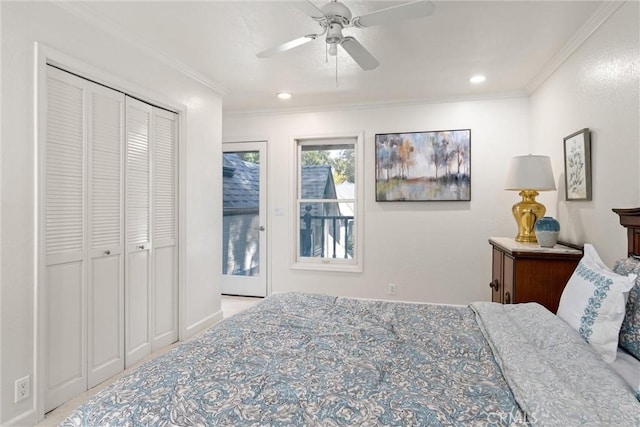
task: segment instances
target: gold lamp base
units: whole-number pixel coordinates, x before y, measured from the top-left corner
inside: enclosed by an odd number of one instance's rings
[[[512,212],[518,226],[518,233],[515,240],[519,242],[525,242],[536,243],[537,241],[534,230],[534,226],[537,219],[542,218],[546,212],[545,206],[535,200],[535,198],[539,193],[535,190],[523,190],[518,194],[522,197],[521,201],[513,205]]]

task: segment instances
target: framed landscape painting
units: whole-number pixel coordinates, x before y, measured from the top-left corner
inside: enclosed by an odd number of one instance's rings
[[[471,201],[471,129],[466,129],[454,130],[400,133],[375,134],[376,156],[375,176],[376,182],[376,201]]]

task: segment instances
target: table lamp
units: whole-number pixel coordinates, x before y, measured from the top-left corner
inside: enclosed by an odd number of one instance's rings
[[[518,227],[518,233],[515,240],[519,242],[537,242],[534,230],[534,225],[537,219],[542,218],[546,212],[545,206],[535,200],[540,191],[547,191],[556,190],[551,164],[550,157],[539,155],[515,156],[511,161],[506,180],[506,190],[518,191],[523,200],[513,205],[512,212]]]

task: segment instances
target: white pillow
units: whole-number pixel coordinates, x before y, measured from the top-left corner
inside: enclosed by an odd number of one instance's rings
[[[584,250],[584,255],[568,282],[561,296],[557,315],[577,331],[595,350],[599,352],[604,360],[609,363],[615,360],[617,351],[619,331],[625,314],[625,308],[628,292],[634,285],[636,275],[622,276],[613,272],[602,262],[593,246],[585,243]]]

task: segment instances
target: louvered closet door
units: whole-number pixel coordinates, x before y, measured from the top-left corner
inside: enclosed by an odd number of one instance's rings
[[[124,369],[124,277],[123,246],[123,210],[122,195],[123,189],[124,95],[104,87],[96,86],[91,93],[91,105],[89,141],[89,176],[88,209],[90,246],[89,251],[88,278],[88,387],[90,388],[107,379]]]
[[[43,152],[44,161],[43,198],[45,270],[47,356],[46,363],[46,411],[54,408],[74,396],[86,390],[86,313],[84,301],[86,297],[85,248],[86,241],[85,204],[85,110],[87,91],[85,86],[72,79],[70,75],[55,69],[49,69],[47,83],[47,119],[46,140]]]
[[[46,332],[47,341],[45,410],[50,410],[123,369],[124,365],[122,226],[122,165],[124,95],[49,66],[47,83],[46,140],[43,149],[43,245],[46,268],[44,276]]]
[[[178,327],[177,304],[178,299],[177,240],[177,114],[154,107],[152,119],[153,132],[151,149],[152,167],[152,259],[153,271],[151,292],[152,302],[151,330],[152,334],[152,352],[178,340]]]
[[[126,354],[125,363],[127,368],[151,353],[151,340],[149,328],[150,308],[150,216],[151,201],[150,190],[150,146],[152,106],[128,97],[126,101],[126,173],[125,177],[126,189],[126,213],[125,217],[126,229],[125,304],[125,325],[126,330],[125,347]]]

